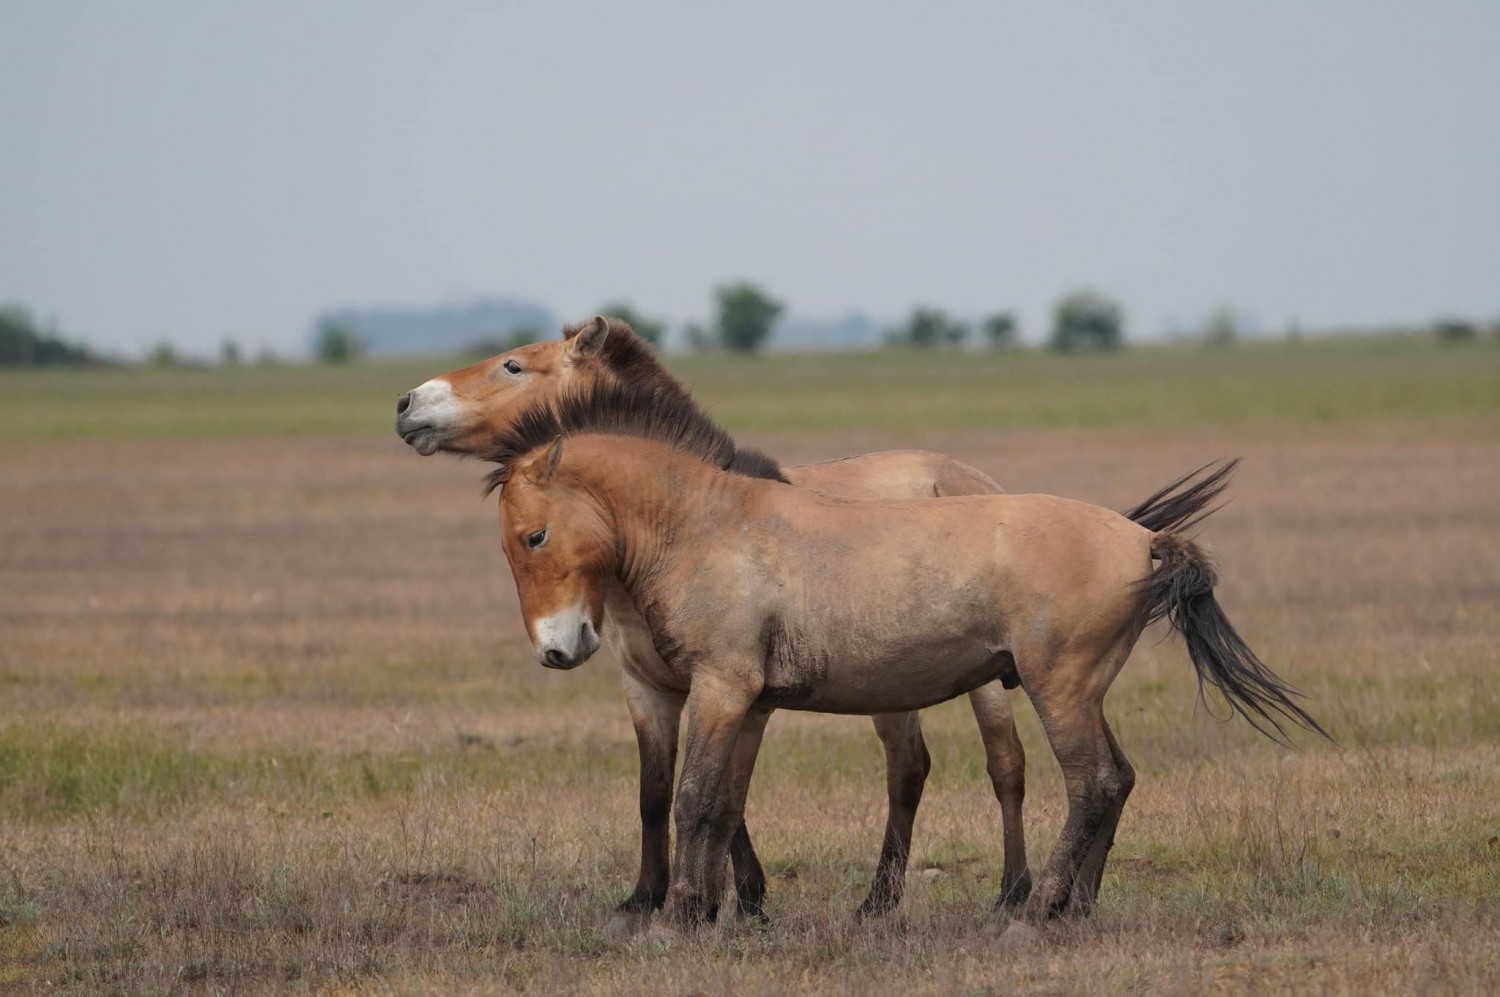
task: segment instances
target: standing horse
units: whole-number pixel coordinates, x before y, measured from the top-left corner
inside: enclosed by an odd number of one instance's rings
[[[650,397],[684,401],[708,430],[722,434],[735,469],[778,478],[802,488],[846,498],[907,498],[1001,493],[1003,489],[978,470],[944,455],[917,451],[890,451],[783,469],[764,456],[735,448],[732,440],[696,410],[686,389],[661,365],[647,344],[622,322],[597,317],[590,323],[566,328],[563,340],[527,345],[425,382],[397,399],[396,432],[424,457],[439,452],[487,454],[529,406],[603,386],[638,385],[650,389]],[[662,906],[669,881],[668,828],[683,695],[644,683],[639,676],[660,671],[658,655],[637,610],[618,592],[609,600],[604,638],[622,663],[626,696],[640,755],[641,866],[635,889],[620,906],[621,913],[646,913]],[[900,904],[915,815],[931,763],[916,712],[896,712],[871,717],[886,752],[888,812],[881,851],[869,893],[858,909],[860,916],[884,914]],[[986,751],[988,774],[1002,813],[1004,845],[1003,898],[1012,905],[1024,900],[1031,887],[1021,818],[1025,783],[1025,754],[1015,728],[1010,693],[996,682],[971,690],[970,701]],[[746,828],[737,827],[731,847],[740,909],[747,914],[761,911],[766,881]]]
[[[702,459],[694,422],[653,406],[605,392],[530,409],[494,452],[503,544],[535,654],[549,668],[576,668],[597,650],[607,600],[618,587],[641,609],[661,664],[649,681],[686,696],[687,743],[676,809],[677,849],[664,917],[688,929],[716,916],[725,849],[743,818],[744,801],[765,721],[777,707],[844,714],[918,710],[995,681],[1023,687],[1037,710],[1065,777],[1069,806],[1063,830],[1022,912],[1033,923],[1068,911],[1091,912],[1134,772],[1105,721],[1102,700],[1146,624],[1165,617],[1184,637],[1199,680],[1214,685],[1257,729],[1282,731],[1281,719],[1323,732],[1239,637],[1212,594],[1216,577],[1205,552],[1178,531],[1154,531],[1106,509],[1048,495],[1005,495],[898,501],[845,501],[724,470]]]
[[[764,455],[737,448],[732,439],[698,410],[684,387],[660,364],[648,346],[623,323],[596,318],[590,324],[568,327],[562,340],[528,345],[428,381],[397,399],[396,431],[418,453],[486,454],[530,406],[604,388],[632,385],[644,389],[631,404],[671,406],[676,418],[694,421],[697,441],[711,447],[718,465],[838,497],[891,499],[1000,493],[1002,489],[978,470],[938,453],[893,451],[783,469]],[[685,698],[642,678],[660,672],[661,661],[639,610],[618,590],[608,599],[603,636],[622,663],[626,696],[640,752],[641,865],[635,889],[620,906],[621,913],[646,913],[661,906],[669,883],[668,829],[680,718]],[[930,764],[917,713],[901,712],[871,717],[886,750],[888,815],[873,883],[857,913],[870,916],[892,910],[901,899],[914,819]],[[1031,888],[1021,820],[1026,759],[1014,725],[1010,694],[998,683],[987,683],[968,694],[986,750],[988,773],[1001,808],[1004,845],[1002,900],[1008,907],[1021,903]],[[1225,486],[1230,466],[1166,502],[1157,495],[1126,515],[1155,530],[1181,525],[1182,509],[1205,505]],[[765,879],[745,827],[737,827],[730,848],[741,912],[759,912],[764,901]]]

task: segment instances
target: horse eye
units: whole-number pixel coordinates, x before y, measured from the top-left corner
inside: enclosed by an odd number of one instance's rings
[[[527,546],[531,549],[536,549],[542,545],[545,541],[547,536],[547,529],[544,528],[531,534],[526,537]]]
[[[503,367],[507,372],[513,375],[522,373],[523,368],[516,360],[512,359],[506,362]]]

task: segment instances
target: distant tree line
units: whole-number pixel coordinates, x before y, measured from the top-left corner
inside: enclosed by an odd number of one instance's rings
[[[681,327],[682,342],[692,353],[719,349],[752,354],[765,346],[786,306],[752,281],[741,281],[714,288],[714,315],[710,324],[689,323]],[[971,324],[955,318],[940,307],[923,304],[914,308],[903,323],[886,331],[883,339],[885,346],[924,349],[966,349],[972,342],[995,352],[1020,347],[1020,322],[1014,310],[997,311]],[[1094,289],[1084,288],[1065,293],[1054,305],[1046,346],[1059,353],[1106,352],[1124,348],[1126,313],[1113,297]],[[1207,346],[1228,349],[1240,340],[1246,320],[1225,302],[1211,311],[1195,336]],[[345,363],[363,355],[363,346],[352,327],[325,322],[315,343],[315,352],[324,362]],[[617,299],[600,306],[595,313],[621,319],[654,346],[662,346],[668,327],[665,321],[642,312],[627,300]],[[527,325],[475,341],[466,352],[479,356],[490,356],[554,337],[556,331]],[[1478,338],[1481,326],[1458,318],[1436,321],[1428,330],[1443,342],[1462,342]]]
[[[920,304],[910,314],[904,324],[887,332],[885,339],[886,345],[924,348],[962,348],[971,340],[973,331],[969,324],[953,319],[944,309]],[[993,314],[980,320],[977,326],[983,344],[994,351],[1008,349],[1018,345],[1019,323],[1014,313],[1007,311]]]
[[[680,341],[693,353],[719,349],[751,354],[765,347],[786,307],[753,281],[738,281],[713,288],[714,314],[709,324],[690,323],[680,327]],[[970,323],[955,318],[941,308],[925,303],[914,308],[902,324],[885,331],[884,345],[920,349],[967,349],[973,344],[997,352],[1020,346],[1020,323],[1014,310],[997,311]],[[1125,313],[1118,301],[1095,289],[1078,289],[1062,295],[1053,308],[1046,346],[1060,353],[1115,351],[1125,346]],[[58,334],[54,322],[42,326],[25,306],[11,304],[0,306],[0,367],[85,366],[112,362]],[[324,316],[315,326],[310,346],[318,362],[347,365],[364,357],[370,347],[354,323],[338,316]],[[465,352],[488,357],[555,336],[555,330],[524,323],[474,341]],[[1246,319],[1225,302],[1211,311],[1194,336],[1210,348],[1229,348],[1239,341]],[[1444,317],[1424,328],[1400,331],[1425,332],[1444,344],[1459,344],[1489,336],[1500,340],[1500,321],[1488,325],[1457,317]],[[598,308],[597,313],[622,319],[651,344],[661,347],[668,329],[667,321],[642,311],[626,300],[615,299]],[[158,366],[203,366],[204,360],[184,359],[170,340],[161,339],[147,350],[146,363]],[[231,338],[220,342],[219,365],[234,368],[246,362],[240,345]],[[262,366],[281,362],[275,354],[263,348],[255,361]],[[1287,330],[1288,339],[1300,338],[1300,327],[1294,321]]]
[[[102,364],[104,360],[84,347],[67,341],[51,325],[41,326],[27,308],[17,304],[0,305],[0,367],[75,367]]]

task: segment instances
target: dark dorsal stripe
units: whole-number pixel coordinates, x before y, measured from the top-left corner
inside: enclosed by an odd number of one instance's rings
[[[785,481],[778,463],[760,452],[738,446],[728,432],[712,422],[680,387],[670,391],[658,383],[619,382],[566,393],[554,403],[538,402],[527,409],[506,432],[500,435],[486,459],[498,465],[486,478],[486,494],[505,483],[516,460],[558,438],[585,433],[599,433],[643,438],[661,442],[724,470],[746,476]]]

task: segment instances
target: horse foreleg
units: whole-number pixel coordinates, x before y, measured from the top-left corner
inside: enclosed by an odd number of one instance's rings
[[[930,758],[921,731],[919,715],[915,712],[873,715],[872,721],[885,749],[887,768],[888,813],[881,851],[869,893],[855,913],[858,918],[884,915],[897,907],[902,899],[915,817],[930,768]]]
[[[730,818],[735,824],[729,847],[736,891],[738,914],[743,917],[765,918],[766,877],[751,844],[744,820],[746,797],[765,727],[770,715],[768,711],[754,711],[747,716],[740,729],[730,760],[725,789],[729,795]]]
[[[760,687],[749,688],[753,683],[732,681],[713,675],[695,675],[687,703],[687,725],[685,755],[675,808],[676,842],[674,871],[662,917],[679,928],[690,929],[715,920],[723,887],[724,849],[741,815],[735,812],[736,793],[728,777],[739,734]]]
[[[1027,898],[1033,885],[1027,859],[1023,821],[1023,807],[1025,792],[1025,752],[1015,727],[1011,692],[996,680],[969,693],[970,703],[980,730],[986,753],[987,771],[996,797],[1001,809],[1004,851],[1004,862],[1000,897],[996,904],[997,909],[1017,909]]]
[[[635,731],[640,760],[639,795],[641,830],[641,854],[639,874],[634,891],[616,908],[622,913],[648,914],[660,908],[665,901],[670,881],[669,831],[680,717],[684,702],[683,696],[659,692],[630,677],[627,672],[625,683],[626,699]]]

